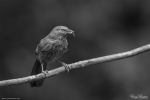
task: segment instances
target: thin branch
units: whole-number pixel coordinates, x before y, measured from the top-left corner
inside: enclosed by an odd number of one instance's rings
[[[68,67],[71,69],[83,67],[90,65],[101,63],[112,61],[116,60],[123,59],[137,55],[141,53],[143,53],[150,50],[150,44],[143,46],[133,50],[121,53],[110,55],[102,57],[95,58],[87,60],[76,62],[77,63],[68,64]],[[60,73],[65,71],[66,70],[65,67],[61,66],[61,67],[48,71],[48,74],[46,76],[42,73],[35,75],[30,76],[21,78],[13,79],[0,81],[0,86],[7,86],[21,84],[25,83],[29,83],[29,82],[41,79],[44,79]]]

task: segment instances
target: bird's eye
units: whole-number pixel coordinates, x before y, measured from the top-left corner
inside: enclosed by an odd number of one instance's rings
[[[64,29],[61,29],[57,31],[60,32],[62,33],[63,32],[68,32]]]
[[[67,32],[67,30],[63,29],[62,30],[63,32]]]
[[[58,32],[62,32],[61,28],[60,30],[59,28]]]

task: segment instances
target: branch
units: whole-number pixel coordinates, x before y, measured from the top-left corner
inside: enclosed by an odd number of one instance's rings
[[[137,55],[145,52],[150,50],[150,44],[143,46],[130,51],[125,52],[111,55],[106,56],[102,57],[95,58],[87,60],[76,62],[77,63],[68,64],[68,67],[71,69],[83,67],[90,65],[101,63],[112,61],[116,60],[123,59]],[[21,78],[13,79],[0,81],[0,87],[5,86],[15,85],[19,84],[28,83],[32,81],[43,79],[53,76],[62,72],[66,71],[65,67],[61,66],[61,67],[48,71],[48,74],[46,76],[42,73],[35,75],[30,76]]]

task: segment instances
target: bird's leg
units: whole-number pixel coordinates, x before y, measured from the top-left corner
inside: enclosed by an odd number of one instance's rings
[[[54,60],[59,63],[63,66],[64,66],[67,71],[69,72],[70,68],[69,68],[68,64],[65,63],[57,60]]]
[[[48,73],[48,71],[46,69],[44,72],[43,64],[41,64],[42,70],[42,72],[45,76],[46,77]]]

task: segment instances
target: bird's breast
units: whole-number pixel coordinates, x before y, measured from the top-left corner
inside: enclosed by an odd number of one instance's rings
[[[59,41],[60,43],[55,45],[55,43],[52,48],[49,52],[40,52],[39,54],[39,58],[41,62],[55,61],[53,60],[57,59],[63,55],[67,50],[67,48],[68,44],[66,38],[65,40],[61,40]]]

